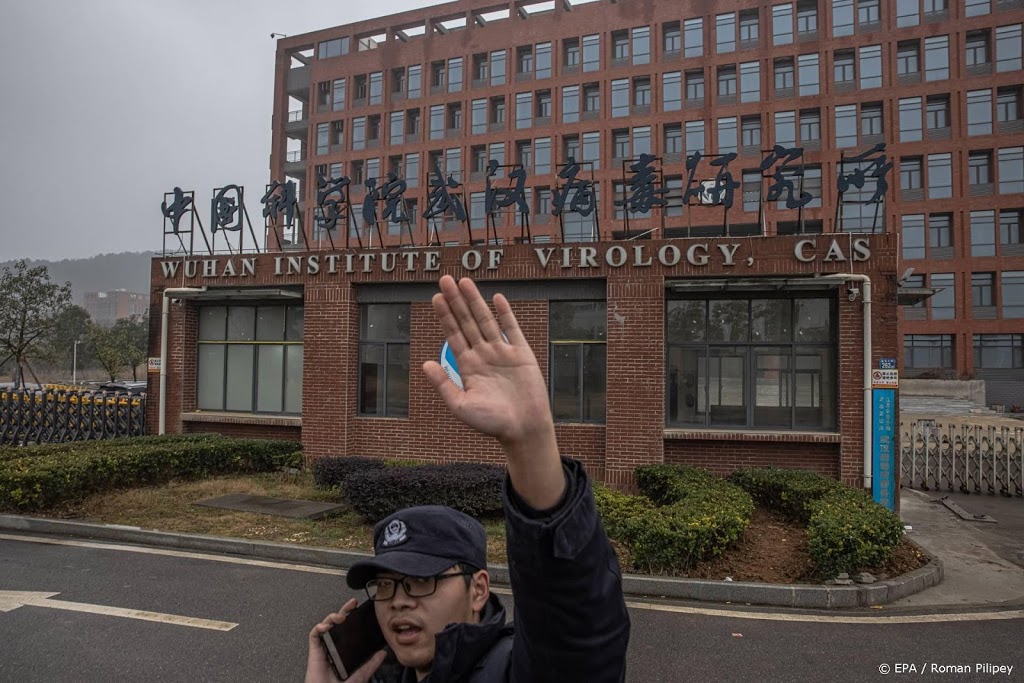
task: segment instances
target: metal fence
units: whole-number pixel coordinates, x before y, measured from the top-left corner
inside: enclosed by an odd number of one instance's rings
[[[943,424],[933,420],[919,420],[900,423],[901,486],[926,490],[997,494],[1024,497],[1024,427],[1007,427],[949,424]]]
[[[19,445],[64,442],[144,435],[146,430],[145,415],[146,394],[129,394],[124,392],[51,390],[7,390],[0,390],[0,445]]]

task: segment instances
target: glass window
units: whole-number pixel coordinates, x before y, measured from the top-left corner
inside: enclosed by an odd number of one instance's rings
[[[665,124],[663,134],[663,153],[667,155],[672,154],[682,155],[685,151],[683,141],[682,126],[678,124]]]
[[[992,133],[992,94],[990,88],[985,90],[969,91],[967,95],[967,105],[968,135],[986,135]]]
[[[991,210],[982,211],[971,211],[970,216],[971,257],[996,256],[995,212]]]
[[[361,150],[365,149],[366,135],[366,117],[355,117],[352,121],[352,150]]]
[[[793,43],[793,5],[790,3],[779,5],[772,6],[773,35],[773,45],[784,45]]]
[[[803,110],[800,114],[800,140],[803,145],[815,141],[820,141],[821,137],[821,126],[820,111],[816,109],[814,110]]]
[[[897,75],[914,74],[920,72],[919,55],[919,45],[918,41],[899,42],[897,49]]]
[[[568,68],[577,67],[580,63],[580,46],[579,39],[573,38],[563,40],[564,66]]]
[[[858,142],[857,129],[857,105],[844,105],[835,107],[836,147],[840,148],[851,147],[856,147]]]
[[[834,56],[834,67],[835,81],[838,83],[854,83],[856,79],[855,54],[851,51],[837,51]]]
[[[943,334],[926,335],[914,334],[904,335],[904,366],[908,369],[921,370],[953,367],[953,335]]]
[[[383,99],[383,72],[374,72],[369,75],[369,105],[378,105],[382,103]]]
[[[865,104],[861,106],[860,116],[861,118],[861,134],[865,136],[874,136],[878,137],[884,135],[883,114],[882,106],[879,102],[878,104]]]
[[[806,35],[812,35],[817,33],[817,0],[800,0],[797,4],[797,30],[799,34]]]
[[[461,57],[457,57],[448,59],[448,92],[461,92],[463,85],[463,61]]]
[[[704,74],[702,69],[698,71],[687,71],[685,75],[686,81],[686,100],[691,101],[704,100]]]
[[[473,134],[481,134],[486,133],[488,128],[487,109],[487,99],[477,99],[472,101],[471,106],[471,129]]]
[[[759,39],[759,18],[757,9],[739,11],[739,40],[746,46],[756,45]]]
[[[761,172],[756,170],[750,171],[744,170],[742,176],[743,211],[748,212],[758,212],[761,206],[761,191],[763,183]]]
[[[404,170],[406,183],[410,187],[418,186],[419,174],[419,153],[410,153],[405,155],[405,166]]]
[[[422,83],[422,69],[421,65],[413,65],[408,68],[408,89],[407,96],[410,98],[416,98],[421,95]]]
[[[516,128],[520,129],[532,127],[533,106],[533,93],[518,93],[516,96]]]
[[[1013,70],[1020,70],[1022,66],[1022,29],[1024,25],[1016,24],[1017,25],[1001,26],[996,28],[995,52],[996,56],[996,71],[1001,72]]]
[[[882,68],[881,45],[874,45],[859,48],[860,84],[860,88],[874,88],[882,86]]]
[[[998,88],[996,103],[997,121],[1002,122],[1021,121],[1021,104],[1023,88],[1018,87],[1002,88]]]
[[[581,161],[587,162],[591,162],[591,170],[596,170],[600,168],[600,132],[589,132],[582,135],[582,152]],[[650,129],[646,127],[646,148],[648,153],[650,153]],[[637,131],[641,129],[634,129],[634,137],[641,135]]]
[[[493,86],[506,84],[506,50],[499,50],[490,52],[489,64],[490,74],[490,84]]]
[[[670,72],[662,74],[662,99],[663,111],[677,111],[681,109],[682,89],[681,72]]]
[[[317,123],[317,143],[316,154],[320,155],[329,153],[330,123]]]
[[[651,130],[649,126],[632,128],[632,155],[637,158],[643,154],[651,154]]]
[[[925,124],[928,130],[946,129],[950,127],[950,104],[948,95],[929,96],[926,101]]]
[[[980,152],[970,152],[968,159],[968,173],[969,185],[973,186],[978,185],[986,185],[992,182],[991,171],[991,154],[987,151]]]
[[[409,404],[409,372],[410,304],[365,304],[360,306],[359,395],[358,414],[382,417],[407,417]]]
[[[900,142],[920,141],[922,138],[922,101],[920,97],[915,97],[911,98],[904,98],[899,100]]]
[[[404,112],[390,112],[389,135],[389,143],[392,145],[399,145],[404,144],[405,126],[405,119]]]
[[[552,74],[552,42],[546,42],[537,44],[535,50],[536,59],[535,78],[539,79],[550,78]]]
[[[685,137],[686,151],[688,155],[698,151],[703,153],[705,149],[704,126],[704,121],[689,121],[685,123]]]
[[[949,78],[949,36],[937,36],[936,37],[926,38],[924,42],[925,48],[925,77],[927,81],[941,80]]]
[[[858,0],[857,4],[858,14],[858,25],[862,27],[880,24],[880,7],[879,0]]]
[[[740,102],[755,102],[760,101],[760,74],[758,62],[749,62],[740,64]]]
[[[1001,292],[1002,318],[1024,318],[1024,271],[1003,271],[1001,275]]]
[[[577,84],[572,86],[564,86],[562,89],[562,119],[563,123],[574,123],[579,121],[580,107],[580,96],[579,94],[580,88]]]
[[[684,25],[684,57],[699,57],[703,55],[703,22],[702,18],[685,19]]]
[[[920,0],[896,0],[896,27],[903,27],[914,26],[920,24]]]
[[[853,0],[833,0],[832,5],[832,13],[833,37],[853,35],[854,29],[854,13]]]
[[[583,48],[582,52],[583,58],[583,71],[586,72],[596,71],[600,69],[600,35],[591,35],[583,37]]]
[[[791,90],[795,88],[795,70],[792,58],[784,58],[774,60],[774,66],[775,88],[776,92],[783,90]]]
[[[926,258],[925,243],[925,226],[923,214],[902,215],[901,237],[902,247],[902,258],[906,260],[921,259]]]
[[[630,107],[629,92],[630,86],[629,79],[618,79],[612,81],[611,85],[612,99],[612,117],[619,117],[629,116],[630,112]]]
[[[552,160],[551,153],[551,138],[537,138],[534,143],[535,160],[534,171],[537,175],[550,173]]]
[[[927,156],[928,176],[928,199],[947,198],[952,197],[952,179],[951,156],[948,152],[944,154],[932,154]]]
[[[1000,238],[1001,244],[1008,245],[1012,245],[1024,243],[1024,232],[1022,232],[1022,225],[1024,225],[1024,210],[1016,209],[1018,210],[1004,210],[1000,211],[999,219],[1000,223]]]
[[[332,97],[332,111],[339,111],[344,109],[346,100],[346,79],[342,78],[333,80]]]
[[[430,107],[429,132],[429,139],[435,140],[444,138],[445,116],[445,109],[444,105],[434,105]]]
[[[633,79],[633,104],[638,107],[649,107],[651,103],[651,86],[649,78]],[[703,82],[701,79],[701,97],[703,93]]]
[[[741,118],[741,131],[742,147],[756,148],[760,152],[761,144],[761,121],[759,116],[755,115],[753,116],[745,116]]]
[[[794,111],[778,112],[774,114],[775,132],[775,144],[789,148],[796,147],[796,116]]]
[[[736,16],[734,12],[723,14],[716,15],[716,53],[721,54],[735,51],[736,41]]]
[[[944,248],[953,246],[952,225],[952,218],[950,214],[931,214],[928,219],[929,237],[929,244],[930,248]]]
[[[988,307],[994,305],[994,273],[988,272],[984,273],[971,273],[971,282],[972,306],[977,307]]]
[[[349,53],[349,43],[350,39],[345,37],[326,41],[323,41],[318,44],[318,59],[326,59],[341,56]]]
[[[965,0],[965,16],[969,17],[989,14],[991,10],[991,5],[990,0]]]
[[[718,85],[718,97],[735,96],[737,92],[737,77],[735,67],[729,66],[730,67],[720,66],[717,71]]]
[[[909,158],[901,158],[900,163],[900,185],[902,190],[910,190],[923,188],[923,179],[922,162],[920,157],[913,157]]]
[[[557,422],[580,422],[603,423],[605,419],[606,388],[607,374],[606,369],[607,311],[606,302],[579,302],[551,301],[549,305],[549,355],[550,361],[549,382],[553,416]]]
[[[815,95],[819,94],[820,83],[819,54],[809,54],[798,56],[799,82],[799,96]]]
[[[985,369],[1017,369],[1024,368],[1024,335],[1018,334],[973,334],[974,367]]]
[[[832,322],[832,302],[828,299],[756,299],[669,300],[666,304],[666,402],[666,421],[669,426],[740,427],[835,430],[836,396],[836,367],[835,334]]]
[[[929,277],[931,287],[940,290],[930,298],[931,308],[931,318],[935,320],[955,318],[955,277],[953,273],[932,273]]]
[[[303,331],[301,306],[262,305],[258,306],[200,306],[197,357],[197,407],[202,410],[241,412],[301,414],[301,396]]]
[[[637,65],[648,64],[650,61],[650,28],[646,26],[632,29],[632,64]]]
[[[1002,148],[998,150],[998,178],[1000,194],[1024,193],[1024,147],[1016,147],[1014,148]]]
[[[988,39],[989,35],[987,31],[974,31],[968,33],[966,37],[965,49],[966,65],[971,66],[981,65],[989,63]]]
[[[717,123],[718,135],[718,146],[717,153],[724,154],[738,152],[738,138],[737,121],[736,117],[719,118]]]

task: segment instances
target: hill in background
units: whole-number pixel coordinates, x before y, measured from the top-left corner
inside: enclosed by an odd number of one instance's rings
[[[101,254],[90,258],[76,259],[67,259],[59,261],[29,260],[30,266],[43,265],[47,266],[51,281],[59,283],[71,281],[74,295],[74,302],[80,305],[84,303],[84,291],[106,291],[120,289],[136,292],[148,292],[150,288],[150,278],[151,260],[155,254],[151,252],[124,252],[118,253]],[[14,261],[2,261],[0,265],[0,273],[5,268],[13,266]]]

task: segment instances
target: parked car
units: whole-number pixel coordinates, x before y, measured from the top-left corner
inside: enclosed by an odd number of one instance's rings
[[[96,388],[101,391],[126,392],[133,395],[143,393],[147,390],[148,383],[145,381],[119,381],[117,382],[110,382],[102,383]]]

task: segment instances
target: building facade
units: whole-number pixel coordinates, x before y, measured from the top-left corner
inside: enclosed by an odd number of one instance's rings
[[[111,325],[120,319],[135,316],[140,316],[149,311],[150,299],[149,293],[130,292],[126,290],[113,290],[104,292],[86,292],[84,296],[85,307],[93,321],[103,325]]]

